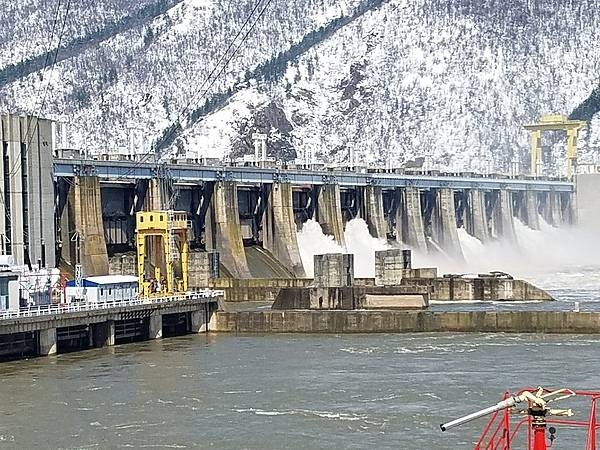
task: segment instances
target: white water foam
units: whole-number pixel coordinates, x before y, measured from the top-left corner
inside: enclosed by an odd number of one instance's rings
[[[318,254],[335,253],[344,253],[343,247],[336,243],[333,236],[325,235],[319,223],[310,219],[304,223],[302,229],[298,232],[297,237],[301,259],[306,273],[308,277],[314,277],[314,255]]]
[[[425,254],[413,249],[413,267],[438,267],[440,273],[482,273],[496,270],[507,272],[517,277],[528,279],[545,289],[564,289],[577,288],[600,294],[600,235],[574,227],[552,227],[540,216],[540,231],[531,229],[518,219],[514,219],[514,225],[517,242],[495,240],[485,244],[471,235],[463,228],[458,229],[458,235],[465,261],[456,261],[444,254]],[[298,234],[298,242],[303,263],[308,276],[313,276],[313,258],[315,254],[348,252],[355,255],[355,277],[374,277],[374,251],[393,247],[388,242],[370,236],[365,220],[353,219],[347,223],[345,231],[346,249],[335,242],[332,236],[324,235],[319,223],[309,219]],[[410,248],[402,244],[401,248]]]
[[[346,225],[344,233],[345,243],[345,248],[335,242],[333,236],[325,235],[319,223],[311,219],[306,222],[298,233],[298,244],[303,265],[308,277],[312,277],[314,273],[314,255],[329,253],[354,253],[354,268],[356,277],[374,277],[375,251],[391,248],[385,239],[378,239],[370,235],[366,222],[362,219],[352,219]]]

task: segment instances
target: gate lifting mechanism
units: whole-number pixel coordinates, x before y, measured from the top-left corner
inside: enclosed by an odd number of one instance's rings
[[[143,297],[172,295],[186,292],[188,288],[188,224],[186,211],[162,211],[136,212],[136,234],[139,287],[139,295]]]
[[[547,424],[554,425],[562,425],[569,428],[584,428],[588,431],[584,450],[596,450],[596,432],[598,428],[596,413],[596,404],[600,396],[600,392],[580,391],[574,391],[565,388],[552,391],[540,387],[536,389],[527,388],[514,395],[505,392],[504,399],[495,405],[446,423],[439,426],[444,431],[482,417],[491,415],[490,419],[473,450],[511,450],[518,442],[516,438],[523,424],[527,422],[527,450],[546,450],[554,444],[556,430],[554,426],[546,428]],[[566,399],[574,396],[590,399],[590,409],[588,421],[580,421],[563,418],[573,416],[572,409],[554,409],[547,406],[551,403]],[[513,407],[523,402],[526,406],[522,411]],[[513,421],[511,414],[518,415]],[[563,448],[572,449],[572,445]],[[523,448],[522,444],[517,448]]]

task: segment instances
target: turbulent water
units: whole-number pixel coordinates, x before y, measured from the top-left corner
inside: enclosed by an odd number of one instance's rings
[[[0,447],[5,448],[196,448],[219,449],[365,449],[441,450],[470,448],[486,422],[482,421],[441,434],[438,424],[496,402],[504,389],[514,390],[526,385],[567,386],[571,388],[600,387],[596,362],[600,356],[600,338],[579,336],[402,334],[396,335],[271,335],[267,336],[197,335],[0,365],[2,418],[0,422]],[[560,429],[554,449],[582,448],[582,435]],[[564,407],[574,406],[579,419],[588,413],[582,404],[565,402]]]
[[[485,245],[462,228],[458,230],[459,239],[464,257],[464,261],[456,261],[443,254],[423,254],[413,251],[413,267],[439,267],[439,273],[481,273],[495,270],[507,272],[519,278],[523,278],[552,293],[560,301],[600,302],[600,236],[575,227],[556,228],[548,224],[540,217],[541,230],[536,231],[529,228],[517,219],[514,220],[517,242],[511,243],[495,241]],[[353,219],[347,223],[345,231],[346,246],[342,247],[333,241],[333,237],[324,235],[319,224],[314,221],[308,221],[298,235],[301,256],[308,274],[313,275],[313,255],[330,252],[347,252],[355,254],[355,276],[360,277],[374,277],[374,251],[393,247],[385,241],[371,237],[364,219]]]
[[[10,363],[0,364],[2,419],[0,423],[0,448],[101,448],[314,449],[366,449],[439,450],[471,448],[486,423],[482,420],[442,434],[438,424],[495,403],[506,389],[515,391],[524,386],[568,387],[574,389],[600,389],[597,361],[600,357],[600,336],[475,334],[282,335],[239,336],[218,334],[188,336]],[[451,271],[499,269],[526,276],[559,297],[558,307],[572,300],[595,302],[600,298],[600,274],[595,240],[578,230],[561,230],[546,226],[538,233],[516,223],[520,249],[495,244],[486,246],[459,230],[462,247],[471,267],[444,260],[434,261],[415,254],[415,266],[436,262]],[[359,221],[346,228],[346,244],[356,255],[359,271],[366,271],[371,263],[363,254],[388,244],[364,237],[365,225]],[[310,261],[315,252],[343,250],[329,237],[323,235],[318,224],[309,222],[298,236],[304,262]],[[560,428],[553,449],[583,448],[584,434]],[[561,407],[573,407],[579,419],[586,419],[587,405],[569,399]],[[491,308],[516,307],[491,304]]]

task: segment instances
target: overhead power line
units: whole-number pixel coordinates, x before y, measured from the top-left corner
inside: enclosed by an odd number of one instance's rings
[[[208,75],[194,92],[182,110],[178,115],[176,120],[172,123],[167,132],[148,152],[144,153],[142,157],[124,176],[128,174],[141,164],[145,162],[153,156],[157,156],[156,163],[160,157],[160,152],[172,136],[176,132],[181,128],[181,124],[183,120],[193,104],[201,101],[206,95],[234,57],[235,57],[254,29],[256,25],[272,2],[272,0],[258,0],[254,5],[250,13],[228,46]],[[237,43],[239,36],[242,36],[241,40]],[[258,15],[252,20],[258,10]]]

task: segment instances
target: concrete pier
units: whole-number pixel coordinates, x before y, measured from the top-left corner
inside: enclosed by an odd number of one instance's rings
[[[381,239],[387,239],[387,225],[384,213],[382,188],[377,186],[366,186],[364,190],[364,210],[363,214],[369,229],[371,236]]]
[[[162,338],[163,328],[163,318],[160,313],[154,312],[149,318],[149,326],[148,335],[150,340],[158,339]]]
[[[323,254],[314,256],[314,285],[318,287],[348,287],[354,284],[354,254]]]
[[[345,246],[344,231],[344,225],[342,216],[341,205],[340,190],[339,185],[333,184],[321,186],[318,197],[317,208],[317,220],[321,226],[324,234],[333,236],[336,242],[342,246]]]
[[[56,328],[49,328],[38,331],[38,336],[39,341],[38,346],[38,351],[39,355],[43,356],[47,356],[52,355],[57,353],[57,332]]]
[[[20,317],[1,317],[0,322],[0,342],[4,342],[2,358],[20,358],[24,353],[23,342],[29,334],[34,336],[33,349],[29,353],[34,356],[43,356],[138,341],[194,332],[211,330],[216,324],[214,315],[220,306],[220,297],[213,297],[199,293],[173,299],[154,299],[130,304],[122,302],[112,307],[99,307],[95,305],[78,305],[55,307],[42,314],[28,313]],[[196,328],[188,326],[196,322]],[[5,343],[15,342],[10,346]]]
[[[537,193],[533,191],[526,191],[525,194],[525,215],[525,221],[529,228],[535,230],[539,230],[540,228],[538,209],[538,204]]]
[[[237,192],[237,187],[235,183],[221,182],[215,184],[210,208],[207,214],[209,216],[206,222],[206,244],[207,250],[219,250],[221,262],[233,277],[240,278],[250,278],[251,276],[244,248],[240,223]]]
[[[511,195],[510,191],[503,189],[499,191],[499,192],[493,207],[492,222],[492,232],[494,237],[512,242],[516,242],[516,237],[513,219],[513,211]]]
[[[465,226],[468,233],[483,242],[489,241],[490,237],[488,219],[485,202],[485,195],[484,191],[478,190],[469,190],[468,195],[468,207],[465,211]]]
[[[441,312],[425,311],[402,311],[398,310],[376,311],[304,310],[266,310],[264,311],[218,312],[216,316],[216,326],[215,331],[233,333],[382,333],[447,332],[460,333],[475,332],[540,333],[597,334],[600,329],[600,312],[524,311],[503,312],[489,311]]]
[[[458,236],[456,220],[456,213],[454,199],[454,194],[453,190],[446,188],[441,188],[436,195],[436,203],[432,218],[432,238],[442,249],[455,258],[462,259],[463,255]]]
[[[99,177],[81,176],[75,178],[74,186],[71,187],[69,194],[69,216],[70,230],[77,233],[79,236],[71,239],[79,239],[80,251],[80,261],[84,268],[86,276],[105,275],[109,273],[109,268],[102,215],[101,195]],[[71,246],[71,252],[77,253],[77,244]],[[76,254],[71,254],[71,261],[75,262],[77,258]]]
[[[102,347],[115,345],[115,324],[114,320],[109,320],[105,322],[91,324],[92,336],[92,345],[97,348]]]
[[[265,212],[263,219],[263,247],[270,251],[277,260],[287,268],[291,270],[297,277],[304,277],[305,273],[299,251],[293,206],[292,189],[290,183],[279,183],[273,185],[269,195],[268,207]]]
[[[401,216],[397,222],[401,224],[400,230],[401,234],[397,234],[397,236],[402,236],[402,242],[422,252],[427,252],[427,245],[425,237],[421,205],[420,193],[418,188],[410,187],[406,187],[402,193],[402,203]]]

